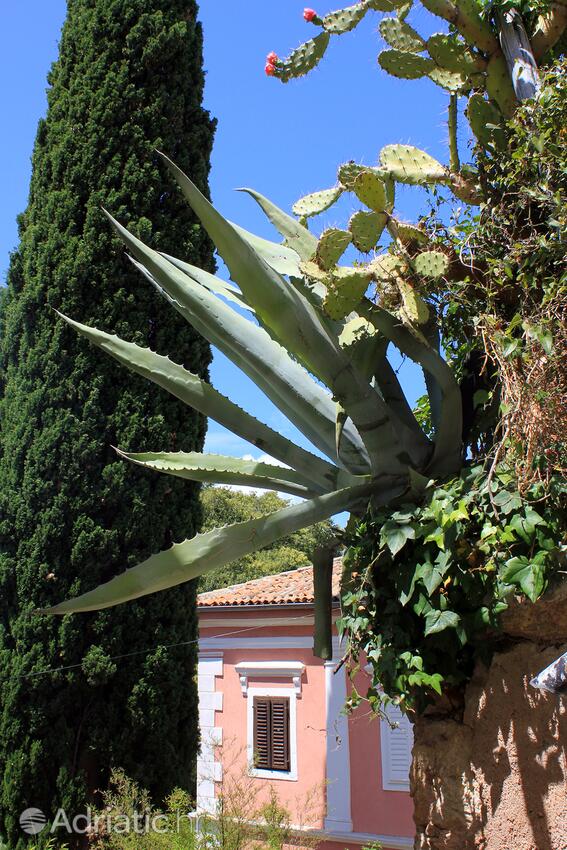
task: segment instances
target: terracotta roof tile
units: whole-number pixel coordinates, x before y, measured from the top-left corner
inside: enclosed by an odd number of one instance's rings
[[[284,605],[298,603],[309,603],[314,601],[313,578],[313,567],[309,566],[264,577],[228,587],[199,594],[197,598],[197,608],[219,606],[268,605]],[[333,566],[333,579],[332,588],[334,597],[338,597],[339,592],[342,563],[341,558],[335,558]]]

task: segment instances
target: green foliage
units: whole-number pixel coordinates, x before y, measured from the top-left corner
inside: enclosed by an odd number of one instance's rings
[[[58,58],[50,73],[48,116],[40,122],[35,146],[29,204],[20,219],[20,244],[12,259],[1,308],[0,581],[0,830],[13,850],[22,844],[17,814],[32,802],[49,814],[61,804],[80,812],[87,790],[105,787],[111,764],[119,763],[161,798],[177,785],[191,788],[197,739],[196,696],[192,679],[195,647],[163,648],[196,637],[193,586],[118,611],[64,621],[31,615],[62,597],[90,589],[120,569],[198,529],[200,514],[197,486],[163,476],[151,479],[144,470],[118,460],[112,445],[135,451],[147,444],[162,450],[200,449],[205,433],[204,419],[178,402],[164,403],[165,393],[126,373],[85,345],[64,323],[54,324],[53,307],[84,317],[163,353],[175,338],[179,358],[204,377],[210,358],[209,346],[149,288],[141,292],[138,275],[107,228],[101,206],[126,219],[137,233],[166,251],[179,250],[187,259],[213,269],[211,244],[181,199],[172,193],[154,149],[158,146],[174,152],[205,191],[214,124],[202,109],[202,36],[193,0],[70,0]],[[111,656],[148,649],[134,658],[111,662]],[[47,675],[29,675],[74,664],[78,668]]]
[[[338,538],[339,530],[331,521],[327,520],[281,538],[270,546],[235,561],[199,579],[199,591],[206,591],[230,585],[308,565],[316,548],[335,543]],[[210,485],[202,489],[203,527],[205,531],[271,513],[284,507],[288,503],[276,493],[243,492]]]
[[[566,563],[567,541],[564,537],[564,488],[557,479],[545,491],[542,485],[535,485],[522,497],[514,473],[502,464],[490,476],[481,465],[464,468],[460,476],[441,485],[429,484],[423,504],[400,504],[395,511],[371,510],[351,532],[344,565],[341,630],[349,635],[349,650],[354,662],[363,651],[373,667],[373,684],[366,695],[354,694],[352,704],[364,696],[377,711],[383,698],[378,691],[379,683],[389,699],[399,700],[404,708],[421,708],[437,694],[449,692],[467,680],[478,657],[488,660],[498,638],[499,617],[513,594],[522,594],[535,601]]]
[[[565,444],[567,397],[567,363],[565,248],[567,232],[567,183],[565,167],[565,135],[560,129],[567,124],[567,80],[564,61],[544,75],[539,101],[524,103],[507,125],[502,125],[490,144],[476,150],[480,175],[488,200],[478,218],[466,217],[448,236],[447,244],[456,242],[460,253],[468,259],[471,271],[464,281],[449,282],[442,296],[447,307],[443,331],[447,347],[452,350],[457,361],[464,362],[469,347],[482,345],[493,368],[497,367],[501,394],[502,432],[515,458],[520,481],[530,481],[534,475],[545,478],[546,471],[566,469],[567,455]],[[489,419],[484,427],[494,428]]]
[[[93,831],[89,838],[89,846],[94,850],[192,850],[195,846],[195,833],[193,825],[187,816],[192,807],[189,795],[181,789],[175,789],[167,796],[163,810],[155,807],[147,790],[129,778],[122,769],[115,769],[111,772],[108,787],[102,794],[102,807],[92,810]]]

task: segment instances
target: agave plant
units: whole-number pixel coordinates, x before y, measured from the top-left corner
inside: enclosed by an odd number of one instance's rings
[[[298,221],[252,190],[247,190],[285,240],[281,244],[260,238],[227,221],[169,159],[163,158],[227,265],[234,284],[148,247],[111,217],[112,224],[130,252],[132,262],[187,321],[230,358],[303,433],[315,449],[303,449],[234,404],[207,383],[167,357],[62,316],[77,331],[133,371],[145,377],[271,456],[284,466],[202,453],[118,452],[124,459],[155,471],[197,481],[240,484],[286,492],[302,500],[268,515],[201,534],[151,557],[87,593],[49,609],[56,614],[102,609],[185,582],[338,512],[364,510],[371,499],[381,505],[415,497],[429,480],[456,474],[462,462],[460,391],[450,368],[440,354],[438,324],[433,308],[419,294],[419,283],[447,274],[449,258],[427,244],[427,235],[417,227],[397,221],[393,213],[396,180],[411,183],[444,181],[448,174],[440,164],[416,148],[391,146],[383,150],[380,168],[345,165],[339,171],[340,186],[329,197],[316,193],[300,200],[295,208],[304,218]],[[387,357],[391,345],[424,368],[435,434],[431,440],[417,422]],[[305,217],[321,211],[343,191],[352,191],[367,208],[353,215],[348,230],[327,229],[318,240],[305,225]],[[351,241],[371,258],[350,268],[337,263]],[[379,255],[374,248],[384,227],[390,232],[391,246]],[[366,297],[371,281],[376,283],[375,297]]]

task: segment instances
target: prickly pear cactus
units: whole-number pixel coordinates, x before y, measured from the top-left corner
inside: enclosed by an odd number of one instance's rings
[[[323,27],[327,32],[335,34],[343,34],[353,29],[363,18],[370,7],[366,2],[360,2],[349,7],[330,13],[324,17],[322,23]]]
[[[343,319],[358,305],[366,291],[371,279],[370,273],[366,269],[362,269],[341,267],[334,270],[327,281],[327,293],[323,303],[323,308],[329,317],[336,321]]]
[[[421,276],[433,279],[438,279],[447,273],[449,263],[447,257],[442,253],[438,251],[427,251],[420,254],[413,259],[413,264],[415,272]]]
[[[380,24],[379,29],[382,37],[390,47],[403,52],[420,53],[426,48],[426,42],[421,37],[413,28],[398,17],[384,18]]]
[[[432,60],[418,55],[414,53],[407,53],[396,49],[392,49],[381,52],[378,57],[378,61],[383,70],[393,76],[403,79],[417,79],[428,75],[435,66]]]
[[[342,186],[347,189],[352,191],[354,188],[354,182],[359,175],[367,171],[371,170],[369,167],[361,165],[351,161],[340,166],[338,170],[338,179]]]
[[[453,94],[463,91],[469,84],[469,78],[462,74],[446,70],[435,66],[428,74],[429,78],[438,85]]]
[[[503,132],[500,126],[504,118],[497,108],[477,93],[472,95],[469,99],[466,111],[466,115],[472,130],[478,141],[484,147],[491,145],[498,147],[504,145]]]
[[[296,215],[308,218],[321,213],[330,207],[340,196],[343,190],[340,186],[335,188],[327,189],[312,193],[299,199],[292,207],[293,211]]]
[[[334,267],[352,240],[352,233],[343,230],[334,228],[329,228],[323,232],[319,240],[316,251],[315,260],[320,267],[325,270],[329,270]]]
[[[383,212],[387,207],[387,198],[386,187],[384,182],[376,172],[367,171],[361,173],[354,182],[353,188],[354,192],[359,200],[372,210],[376,212]]]
[[[352,240],[355,247],[363,253],[368,253],[374,248],[383,231],[387,221],[387,215],[383,213],[362,211],[357,211],[351,218],[348,225],[349,230],[352,235]]]
[[[454,36],[442,33],[438,33],[431,36],[428,40],[426,45],[429,53],[434,62],[442,69],[467,76],[476,70],[476,66],[474,58],[467,49],[465,44]]]
[[[430,316],[429,309],[423,299],[419,296],[411,285],[400,276],[396,281],[401,297],[402,301],[400,309],[400,313],[404,322],[411,325],[416,326],[422,325],[427,323]]]
[[[314,260],[307,260],[300,262],[299,267],[300,271],[305,277],[324,284],[328,278],[328,272],[320,267]]]
[[[322,32],[321,34],[301,45],[291,53],[289,57],[278,64],[277,69],[277,75],[284,83],[291,79],[305,75],[317,65],[324,55],[329,43],[330,36],[328,32]]]
[[[397,255],[390,253],[385,253],[375,258],[367,267],[373,279],[379,282],[391,283],[396,281],[398,277],[408,273],[408,265],[403,258]]]
[[[404,183],[415,185],[443,182],[448,178],[447,169],[435,159],[423,151],[413,146],[407,145],[388,145],[381,150],[380,159],[382,166],[394,180]]]
[[[403,245],[408,248],[424,245],[429,241],[427,234],[419,228],[409,223],[396,221],[396,236]]]

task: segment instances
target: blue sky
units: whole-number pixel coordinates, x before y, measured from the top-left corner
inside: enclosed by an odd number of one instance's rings
[[[375,58],[383,45],[377,29],[381,13],[370,13],[356,31],[334,39],[321,65],[305,78],[283,85],[262,72],[266,54],[274,49],[281,57],[316,31],[302,20],[304,3],[293,0],[268,3],[255,0],[202,0],[200,17],[204,27],[206,80],[205,105],[219,121],[212,162],[211,189],[214,203],[229,218],[262,235],[276,238],[252,199],[233,191],[237,186],[252,186],[286,209],[301,195],[334,185],[338,164],[350,159],[374,165],[381,147],[392,142],[413,143],[440,159],[447,161],[445,116],[448,96],[429,80],[401,81],[380,71]],[[30,159],[38,118],[45,113],[46,73],[57,56],[59,34],[66,12],[65,0],[22,0],[4,5],[0,45],[0,101],[4,118],[4,131],[0,136],[0,280],[4,281],[10,251],[17,243],[16,215],[26,207],[30,168]],[[211,380],[220,390],[283,433],[303,442],[277,410],[222,355],[215,355]],[[247,454],[251,447],[210,422],[207,448],[218,453]],[[422,192],[409,188],[398,196],[397,210],[403,218],[412,219],[425,207]],[[349,199],[316,222],[314,229],[344,224],[354,207]],[[409,20],[425,35],[442,28],[419,6]],[[412,401],[422,392],[417,370],[402,368],[402,377]],[[336,7],[334,3],[314,6],[321,15]],[[467,137],[462,129],[462,149],[466,151]]]

